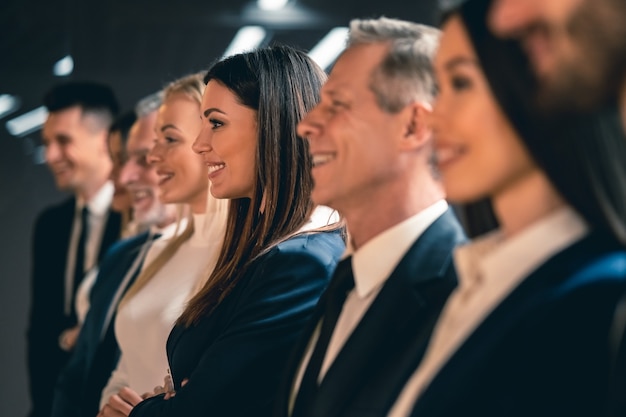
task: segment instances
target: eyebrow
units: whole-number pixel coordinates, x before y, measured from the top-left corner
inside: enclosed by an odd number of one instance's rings
[[[456,67],[465,65],[476,66],[480,66],[476,59],[464,56],[456,56],[449,60],[444,64],[444,68],[448,71],[453,71]]]
[[[135,149],[128,151],[125,152],[128,157],[134,157],[138,156],[140,157],[144,156],[150,152],[150,149],[148,148],[137,148],[139,149]]]
[[[211,113],[216,112],[226,115],[224,114],[227,114],[223,111],[217,108],[208,108],[210,109],[206,109],[203,113],[203,115],[206,119]]]
[[[162,126],[160,130],[163,132],[169,128],[171,128],[180,131],[174,124],[169,124]]]

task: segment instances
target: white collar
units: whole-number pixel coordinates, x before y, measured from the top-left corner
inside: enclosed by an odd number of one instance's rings
[[[427,208],[384,231],[365,243],[362,247],[355,251],[349,242],[344,257],[352,255],[352,262],[356,293],[362,299],[385,282],[407,251],[426,229],[448,209],[448,205],[445,200],[440,200]]]
[[[150,235],[159,235],[158,240],[166,241],[174,237],[180,235],[184,231],[186,227],[188,222],[188,218],[182,218],[179,220],[171,223],[163,227],[159,227],[153,224],[150,228]]]
[[[513,283],[521,281],[552,256],[579,240],[589,231],[582,218],[572,209],[566,206],[542,218],[507,240],[500,231],[492,232],[456,249],[454,254],[455,262],[461,286],[485,285],[496,280],[506,280]]]
[[[88,202],[78,196],[76,199],[76,211],[79,213],[86,204],[90,216],[104,216],[109,210],[114,194],[114,186],[111,181],[107,181]]]
[[[320,205],[315,208],[308,221],[297,232],[302,232],[309,231],[327,226],[336,223],[341,219],[337,211],[329,207]]]

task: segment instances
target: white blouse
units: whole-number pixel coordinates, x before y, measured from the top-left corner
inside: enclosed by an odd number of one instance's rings
[[[205,227],[205,215],[194,215],[194,232],[190,239],[183,243],[173,256],[138,293],[118,310],[115,321],[115,333],[121,352],[121,356],[117,366],[102,394],[101,401],[101,408],[107,403],[111,395],[117,394],[121,388],[128,386],[140,395],[148,392],[152,392],[155,386],[163,385],[163,377],[167,374],[168,362],[166,351],[166,342],[173,325],[184,309],[186,303],[204,283],[209,271],[214,267],[223,239],[223,233],[216,233],[215,228]],[[162,237],[155,241],[147,254],[142,268],[148,265],[165,247],[174,234],[173,229],[168,237],[165,232]],[[185,227],[179,227],[180,232]]]

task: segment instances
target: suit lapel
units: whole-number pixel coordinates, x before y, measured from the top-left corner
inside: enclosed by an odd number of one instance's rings
[[[442,279],[450,266],[453,248],[463,239],[462,231],[455,218],[450,212],[446,212],[422,234],[405,255],[387,280],[380,292],[341,350],[326,374],[320,386],[312,415],[332,416],[341,414],[343,408],[355,393],[363,387],[364,382],[388,365],[385,360],[397,361],[408,345],[420,346],[425,344],[429,337],[432,326],[444,300],[457,283],[454,277],[450,279]],[[398,375],[398,390],[402,386],[402,377]],[[416,352],[410,352],[412,357],[416,357]],[[394,397],[393,393],[389,392],[389,399]]]

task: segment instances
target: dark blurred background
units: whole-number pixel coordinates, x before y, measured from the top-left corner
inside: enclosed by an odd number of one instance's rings
[[[431,24],[436,23],[435,0],[307,0],[291,1],[278,10],[263,10],[257,1],[231,0],[169,0],[117,0],[97,1],[0,0],[0,229],[3,235],[0,245],[0,318],[2,325],[2,338],[0,354],[0,417],[24,416],[29,408],[25,371],[25,332],[29,305],[30,243],[33,221],[42,208],[64,197],[55,187],[40,154],[40,132],[37,126],[21,133],[24,127],[16,124],[14,119],[39,107],[43,93],[55,84],[67,80],[94,80],[110,84],[116,92],[123,110],[130,110],[138,100],[157,91],[167,82],[185,74],[206,69],[210,63],[222,56],[241,27],[260,26],[267,32],[262,43],[284,43],[309,51],[333,28],[347,26],[350,18],[387,16]]]

